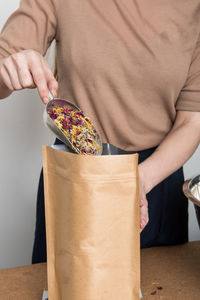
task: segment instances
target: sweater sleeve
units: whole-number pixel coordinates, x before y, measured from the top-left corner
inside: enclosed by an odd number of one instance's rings
[[[196,44],[196,46],[194,50],[191,62],[188,74],[186,81],[179,95],[176,105],[176,110],[195,111],[196,111],[200,112],[200,38],[199,38]]]
[[[56,9],[55,5],[54,0],[21,0],[19,8],[9,17],[2,30],[0,36],[0,58],[6,57],[16,52],[24,50],[31,49],[35,50],[39,52],[43,55],[45,54],[53,39],[56,38]]]

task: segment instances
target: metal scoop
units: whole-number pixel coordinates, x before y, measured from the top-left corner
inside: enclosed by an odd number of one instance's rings
[[[195,209],[197,219],[200,229],[200,175],[198,175],[194,177],[185,181],[183,185],[183,191],[185,195],[188,199],[192,201]]]
[[[194,204],[200,207],[200,175],[198,175],[190,179],[185,181],[183,185],[183,191],[186,197],[191,200]]]
[[[73,104],[69,101],[58,98],[53,98],[53,97],[50,93],[50,99],[51,99],[47,104],[44,111],[43,116],[44,124],[55,134],[57,138],[63,142],[66,146],[73,150],[73,152],[80,154],[80,153],[77,148],[73,145],[72,145],[70,141],[67,137],[57,125],[51,118],[48,113],[51,109],[52,106],[56,104],[59,105],[61,105],[65,107],[69,107],[77,111],[77,110],[83,113],[84,119],[85,117],[85,116],[83,112],[77,106]],[[98,133],[92,123],[91,124],[92,126],[94,131],[96,132],[96,138],[95,140],[100,150],[96,151],[95,155],[101,155],[102,153],[102,142]]]

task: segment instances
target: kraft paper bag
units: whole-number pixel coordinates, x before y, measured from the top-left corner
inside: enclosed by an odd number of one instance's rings
[[[138,154],[97,156],[79,155],[53,149],[47,146],[43,146],[43,158],[45,193],[46,230],[47,234],[48,288],[49,300],[139,300],[140,276],[140,244],[139,221],[138,174]]]

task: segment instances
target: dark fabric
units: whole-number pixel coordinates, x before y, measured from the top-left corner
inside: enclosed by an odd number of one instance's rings
[[[175,172],[158,185],[147,194],[148,205],[149,215],[149,222],[142,232],[140,242],[141,240],[141,248],[156,246],[173,245],[184,243],[188,242],[188,199],[184,195],[182,191],[182,186],[184,181],[183,168],[181,168]],[[150,149],[149,151],[139,151],[139,163],[143,161],[147,158],[153,153],[154,149]]]
[[[180,168],[157,186],[147,195],[149,214],[149,222],[141,234],[141,248],[156,246],[173,245],[188,242],[188,201],[182,191],[182,185],[184,181],[183,173],[183,169]],[[46,262],[46,243],[45,224],[44,201],[43,173],[41,170],[37,199],[36,225],[34,246],[33,249],[32,263]],[[155,148],[151,148],[143,151],[139,151],[139,164],[147,158],[154,152]],[[55,144],[63,144],[57,138]]]
[[[41,172],[39,182],[37,197],[36,221],[35,236],[34,244],[33,246],[32,263],[46,262],[46,233],[45,222],[44,195],[43,173],[43,170],[41,170]]]

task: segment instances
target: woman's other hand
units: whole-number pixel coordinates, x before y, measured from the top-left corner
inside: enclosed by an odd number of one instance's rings
[[[15,53],[5,58],[0,60],[0,99],[4,98],[10,95],[12,91],[25,89],[26,88],[37,88],[42,101],[46,104],[49,99],[49,91],[53,94],[54,98],[57,95],[58,84],[46,60],[39,52],[32,50],[24,50],[17,53]]]
[[[144,229],[147,224],[149,220],[148,209],[148,202],[146,196],[147,192],[146,190],[144,174],[143,175],[142,167],[141,169],[139,164],[139,190],[140,208],[140,232]]]

